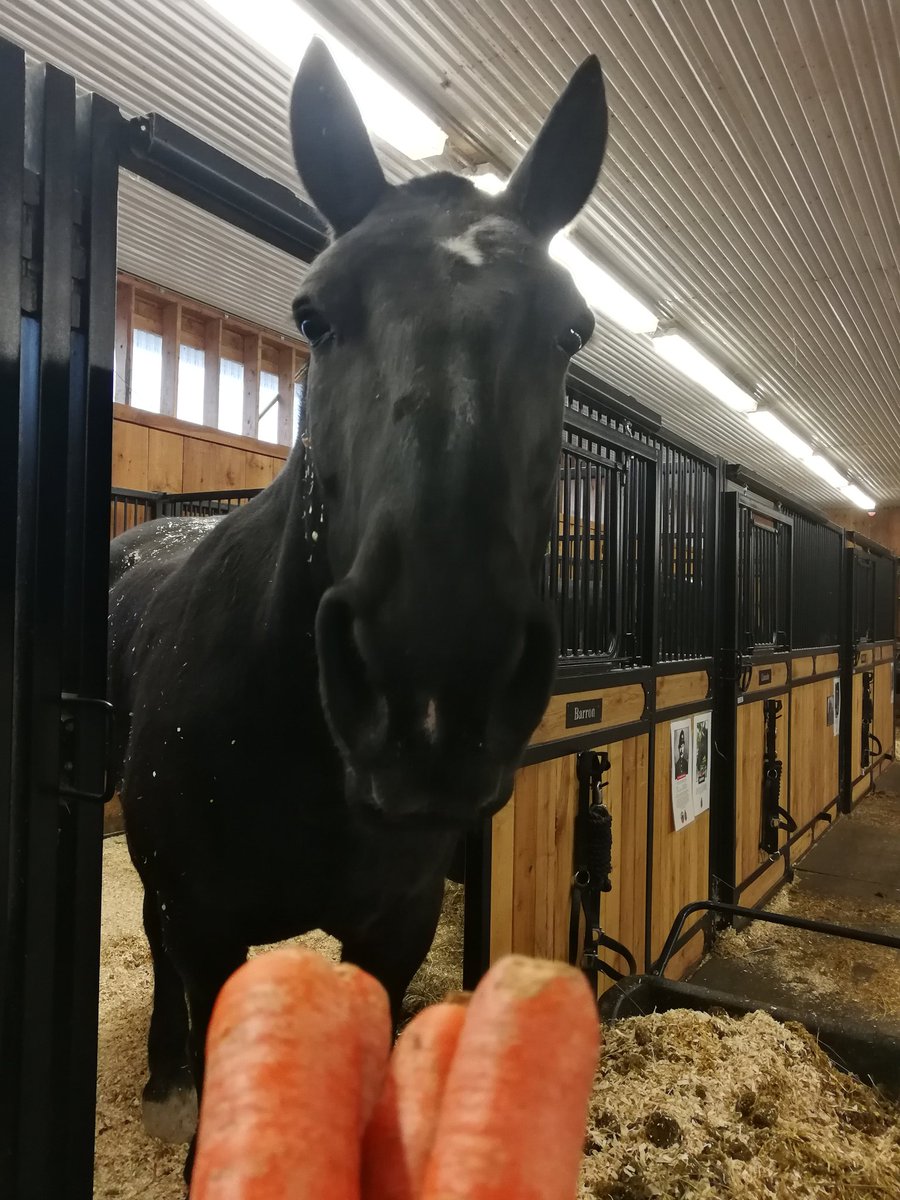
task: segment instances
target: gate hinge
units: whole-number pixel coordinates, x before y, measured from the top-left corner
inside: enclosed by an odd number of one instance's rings
[[[108,747],[113,706],[105,700],[63,692],[61,696],[61,713],[59,792],[63,796],[105,804],[113,795],[116,785],[108,770]]]

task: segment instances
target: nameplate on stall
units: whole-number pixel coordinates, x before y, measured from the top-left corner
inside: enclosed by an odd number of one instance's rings
[[[759,685],[763,686],[772,682],[772,668],[767,669],[760,669],[759,674]]]
[[[599,723],[602,719],[602,710],[603,702],[601,698],[574,701],[566,704],[566,729],[584,725]]]

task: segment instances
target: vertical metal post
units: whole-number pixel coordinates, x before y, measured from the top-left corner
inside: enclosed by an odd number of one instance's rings
[[[714,899],[729,903],[733,901],[735,885],[736,803],[736,750],[738,683],[738,663],[740,652],[739,608],[738,597],[740,586],[738,566],[741,559],[742,514],[738,496],[733,492],[724,492],[721,497],[721,509],[718,566],[719,631],[716,675],[717,679],[714,725],[717,755],[714,776],[718,776],[715,800],[710,809],[710,857]]]
[[[0,636],[4,658],[2,738],[12,733],[11,745],[3,744],[0,828],[2,962],[0,966],[0,1194],[20,1200],[88,1200],[92,1193],[102,808],[69,785],[104,774],[104,726],[67,715],[82,697],[101,698],[105,691],[105,636],[115,312],[115,224],[116,148],[111,125],[121,118],[107,105],[108,126],[95,128],[93,101],[84,97],[77,115],[74,80],[51,67],[31,67],[24,76],[21,53],[0,42],[0,83],[5,131],[0,143],[0,259],[16,263],[0,296],[0,409],[3,486],[11,490],[9,511],[4,512]]]

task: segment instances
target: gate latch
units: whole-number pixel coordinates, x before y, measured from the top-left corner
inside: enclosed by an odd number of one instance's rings
[[[113,796],[115,784],[108,769],[108,748],[113,706],[104,700],[64,692],[61,697],[61,713],[59,791],[62,796],[104,804]]]

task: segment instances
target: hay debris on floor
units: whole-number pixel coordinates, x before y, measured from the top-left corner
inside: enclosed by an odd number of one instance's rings
[[[717,956],[751,961],[755,970],[796,987],[801,994],[828,1002],[830,1008],[857,1016],[862,1012],[874,1021],[900,1022],[900,951],[820,934],[753,921],[742,930],[726,929],[716,940],[712,951]],[[900,904],[885,900],[875,902],[805,890],[801,882],[785,885],[769,906],[769,910],[841,925],[882,929],[900,927]]]
[[[592,1097],[579,1200],[896,1200],[900,1195],[900,1108],[849,1076],[840,1073],[802,1027],[781,1025],[761,1011],[738,1019],[683,1010],[625,1020],[606,1030],[603,1058]]]

